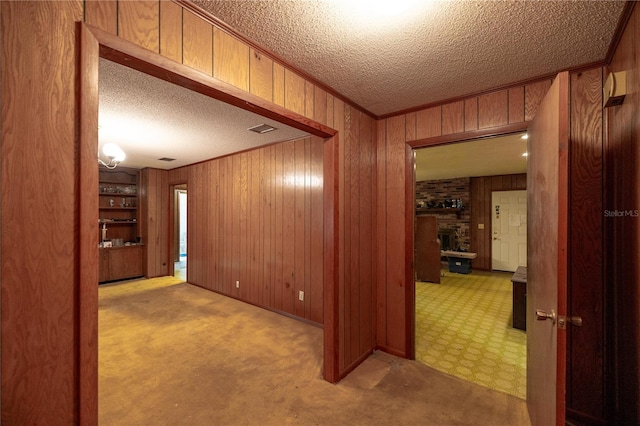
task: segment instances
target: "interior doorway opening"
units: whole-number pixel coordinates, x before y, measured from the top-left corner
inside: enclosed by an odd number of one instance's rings
[[[434,223],[431,236],[426,236],[416,227],[414,262],[416,271],[436,269],[438,279],[426,279],[417,274],[415,284],[415,356],[417,360],[435,369],[471,382],[526,399],[526,330],[514,328],[512,272],[495,271],[492,265],[493,230],[492,223],[492,191],[526,190],[526,142],[520,133],[489,139],[431,147],[414,151],[416,160],[415,187],[415,224],[419,225],[427,219]],[[424,239],[435,242],[436,250],[420,250],[425,244]],[[518,219],[526,224],[526,214]],[[431,253],[430,258],[421,258],[425,253]],[[478,158],[488,159],[479,164]],[[430,267],[421,267],[428,262]]]
[[[182,185],[177,185],[174,189],[174,246],[173,248],[174,276],[186,282],[187,280],[187,191],[187,184]]]

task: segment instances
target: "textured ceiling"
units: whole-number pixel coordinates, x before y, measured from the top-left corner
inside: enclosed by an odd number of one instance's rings
[[[374,114],[382,115],[553,73],[565,69],[604,60],[624,5],[622,1],[417,1],[403,13],[393,16],[388,12],[380,13],[372,0],[218,0],[211,1],[194,0],[193,2],[259,44],[279,55],[292,64]],[[385,3],[400,4],[408,0],[396,0]]]
[[[510,135],[483,140],[433,147],[416,150],[416,182],[429,180],[446,179],[462,177],[473,177],[522,173],[526,173],[526,158],[522,154],[527,151],[527,141],[520,138],[523,134]]]
[[[121,165],[136,168],[152,167],[162,169],[170,169],[280,141],[304,137],[309,134],[170,83],[101,58],[99,80],[99,146],[109,143],[116,143],[126,152],[126,159]],[[256,134],[246,129],[264,123],[274,126],[277,130],[263,134]],[[175,158],[172,162],[158,161],[162,157]]]

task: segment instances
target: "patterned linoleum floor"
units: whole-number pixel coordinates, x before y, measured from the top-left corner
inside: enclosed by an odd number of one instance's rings
[[[454,376],[522,398],[526,398],[526,332],[512,328],[512,294],[511,273],[493,273],[480,271],[469,274],[456,274],[443,269],[444,275],[441,284],[416,282],[416,359],[435,369]]]

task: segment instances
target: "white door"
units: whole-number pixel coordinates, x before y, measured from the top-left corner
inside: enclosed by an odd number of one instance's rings
[[[492,191],[492,270],[515,272],[518,266],[527,266],[527,191],[523,190],[516,191]]]

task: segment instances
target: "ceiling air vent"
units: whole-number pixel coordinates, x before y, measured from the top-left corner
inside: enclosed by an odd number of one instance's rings
[[[168,162],[175,161],[175,159],[173,158],[163,157],[158,159],[159,161],[163,161]]]
[[[248,130],[256,133],[263,134],[276,130],[276,128],[266,124],[262,124],[246,129]]]

